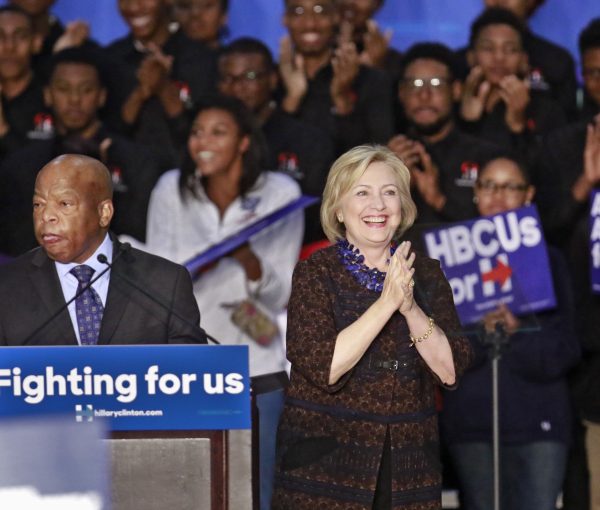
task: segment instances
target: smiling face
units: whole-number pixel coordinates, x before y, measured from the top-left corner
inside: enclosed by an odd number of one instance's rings
[[[477,206],[480,214],[484,216],[496,214],[524,206],[532,200],[536,189],[527,183],[517,164],[512,160],[504,158],[499,158],[488,163],[481,171],[475,186],[475,194]]]
[[[277,84],[277,73],[273,70],[269,70],[264,57],[257,53],[252,54],[234,53],[223,56],[219,60],[219,79],[218,83],[219,91],[223,95],[235,97],[245,104],[247,108],[254,112],[262,110],[270,101]]]
[[[474,45],[473,49],[469,51],[468,57],[470,66],[477,65],[481,66],[486,80],[493,85],[498,85],[503,78],[510,75],[519,75],[525,70],[527,63],[527,56],[522,46],[520,35],[512,26],[501,24],[491,24],[482,29]]]
[[[234,169],[241,170],[243,154],[248,150],[249,142],[248,136],[242,135],[234,117],[227,111],[219,109],[207,109],[200,112],[194,121],[188,140],[188,147],[189,153],[199,172],[202,176],[209,177],[221,174],[225,174]]]
[[[284,24],[288,30],[295,49],[301,54],[309,56],[320,56],[329,50],[334,38],[335,28],[338,21],[338,15],[333,0],[287,0],[284,18]]]
[[[64,134],[77,132],[85,136],[87,131],[93,127],[97,120],[97,111],[104,104],[105,92],[100,83],[97,71],[93,66],[82,63],[69,63],[65,62],[57,65],[44,92],[46,104],[52,108],[56,119],[58,130]]]
[[[399,91],[399,97],[408,120],[420,131],[427,135],[437,133],[451,122],[453,103],[460,92],[458,82],[452,82],[447,66],[440,62],[432,59],[417,59],[410,63],[405,70]]]
[[[54,159],[39,172],[36,180],[33,201],[33,216],[36,239],[51,259],[64,263],[74,262],[81,263],[88,259],[102,242],[105,236],[113,214],[113,208],[110,196],[110,174],[100,162],[84,156],[65,155]]]
[[[121,15],[128,26],[134,38],[140,41],[145,42],[151,41],[160,30],[165,27],[168,19],[166,1],[164,0],[118,0],[118,5]]]
[[[347,240],[359,249],[368,247],[385,246],[390,243],[401,221],[401,204],[399,186],[395,173],[385,162],[375,162],[370,164],[362,175],[341,198],[337,214],[342,220],[345,226]]]

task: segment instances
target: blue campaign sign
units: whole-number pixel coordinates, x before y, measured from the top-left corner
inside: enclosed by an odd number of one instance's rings
[[[594,190],[591,195],[590,200],[590,268],[591,288],[593,293],[600,294],[600,191]]]
[[[464,222],[452,224],[423,233],[429,256],[439,260],[452,289],[457,310],[463,324],[471,324],[476,322],[503,302],[517,315],[556,307],[556,303],[546,247],[537,210],[533,205],[503,213]]]
[[[76,422],[106,420],[111,430],[194,430],[245,429],[251,427],[248,361],[248,347],[244,346],[163,345],[159,346],[110,346],[4,347],[0,349],[0,417],[57,414],[70,414]]]

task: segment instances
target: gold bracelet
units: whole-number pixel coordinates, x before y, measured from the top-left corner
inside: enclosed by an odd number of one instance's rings
[[[435,324],[434,320],[430,315],[428,318],[429,323],[427,331],[422,335],[417,337],[415,337],[409,334],[409,335],[411,342],[411,347],[414,347],[416,343],[419,343],[429,338],[433,332],[433,331]]]

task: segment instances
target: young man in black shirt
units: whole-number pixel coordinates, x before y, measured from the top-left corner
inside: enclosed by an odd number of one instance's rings
[[[0,158],[24,145],[28,140],[47,136],[52,127],[44,107],[41,83],[31,67],[31,58],[41,43],[41,38],[34,33],[31,19],[26,12],[14,6],[0,7],[0,87],[1,97],[0,120]]]
[[[569,119],[573,118],[575,114],[577,83],[574,60],[566,49],[532,32],[527,25],[528,20],[545,0],[484,0],[486,8],[495,7],[508,9],[520,19],[525,29],[523,36],[523,43],[528,56],[528,78],[531,88],[544,93],[558,102]],[[458,51],[462,59],[464,67],[468,69],[466,62],[467,48]]]
[[[150,194],[161,172],[168,168],[161,168],[159,160],[150,149],[130,141],[106,128],[98,118],[98,110],[103,106],[106,96],[106,91],[101,78],[103,74],[97,55],[90,49],[73,48],[55,54],[50,62],[51,67],[49,81],[44,90],[46,102],[53,116],[55,131],[51,138],[31,142],[5,159],[0,168],[0,252],[12,255],[18,255],[36,246],[31,225],[31,196],[37,172],[52,159],[64,153],[88,155],[104,162],[111,173],[114,190],[115,215],[111,227],[118,234],[128,234],[143,241],[145,237],[147,208]]]
[[[600,185],[600,18],[596,18],[580,33],[579,44],[584,82],[585,99],[585,109],[582,113],[580,121],[553,132],[546,139],[538,161],[538,174],[544,178],[539,184],[539,204],[550,240],[565,248],[567,247],[575,225],[580,221],[587,218],[590,192]],[[561,207],[555,207],[558,202]]]
[[[483,12],[472,24],[467,57],[471,68],[465,82],[460,111],[463,128],[476,135],[513,151],[529,164],[533,164],[542,136],[565,124],[565,116],[559,104],[542,93],[531,88],[525,77],[528,59],[524,44],[525,31],[521,21],[510,11],[498,8],[490,8]]]
[[[267,142],[268,154],[267,169],[283,172],[297,180],[305,194],[321,196],[330,166],[334,159],[333,144],[326,132],[316,126],[311,125],[282,111],[275,102],[275,93],[278,83],[277,71],[270,50],[259,40],[248,38],[241,38],[232,42],[221,51],[218,61],[219,76],[218,87],[222,94],[235,97],[244,103],[255,115],[261,126]],[[319,241],[325,238],[320,225],[318,203],[306,210],[305,235],[305,242]]]
[[[373,18],[377,12],[384,5],[384,0],[339,0],[342,19],[340,32],[343,37],[346,33],[356,46],[360,61],[363,65],[376,68],[387,73],[396,87],[399,80],[401,72],[401,53],[390,46],[391,31],[382,32]]]
[[[417,224],[421,226],[443,222],[463,220],[477,216],[477,211],[473,203],[473,188],[479,170],[488,161],[502,155],[504,151],[492,144],[464,133],[456,126],[454,110],[455,103],[460,97],[461,85],[456,76],[455,56],[450,49],[438,43],[421,43],[413,46],[404,54],[402,75],[399,90],[399,97],[408,126],[406,134],[395,135],[387,144],[406,164],[411,172],[411,181],[414,186],[413,196],[418,208]]]
[[[117,96],[108,109],[119,113],[118,118],[110,121],[119,123],[124,132],[140,143],[161,148],[165,156],[174,167],[179,161],[184,144],[186,123],[181,119],[185,109],[200,97],[213,91],[216,78],[216,61],[214,53],[201,43],[190,39],[180,30],[174,32],[170,31],[169,0],[153,0],[149,2],[132,2],[128,0],[118,0],[120,13],[130,29],[130,33],[107,47],[106,51],[116,64],[114,72],[120,74],[121,79]]]
[[[386,143],[393,131],[392,91],[388,77],[384,73],[360,65],[357,52],[353,43],[347,41],[334,49],[337,26],[340,20],[338,9],[335,0],[285,0],[284,23],[290,35],[282,41],[279,65],[283,88],[281,106],[284,111],[312,124],[326,129],[334,141],[337,155],[357,145],[371,142]]]

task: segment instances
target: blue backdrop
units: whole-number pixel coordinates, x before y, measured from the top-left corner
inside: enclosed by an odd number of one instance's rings
[[[405,0],[387,0],[377,18],[382,28],[391,28],[394,33],[392,45],[402,50],[419,40],[439,40],[453,47],[466,45],[470,23],[482,8],[483,0],[420,0],[409,2]],[[577,35],[590,19],[600,16],[600,0],[547,0],[534,16],[532,23],[534,31],[568,48],[577,59]],[[284,0],[230,0],[230,30],[232,38],[244,35],[254,36],[265,41],[277,55],[278,39],[285,33],[281,23]],[[127,30],[118,13],[117,0],[57,0],[53,10],[63,22],[79,19],[87,20],[92,26],[93,38],[102,43],[107,43],[125,34]]]

